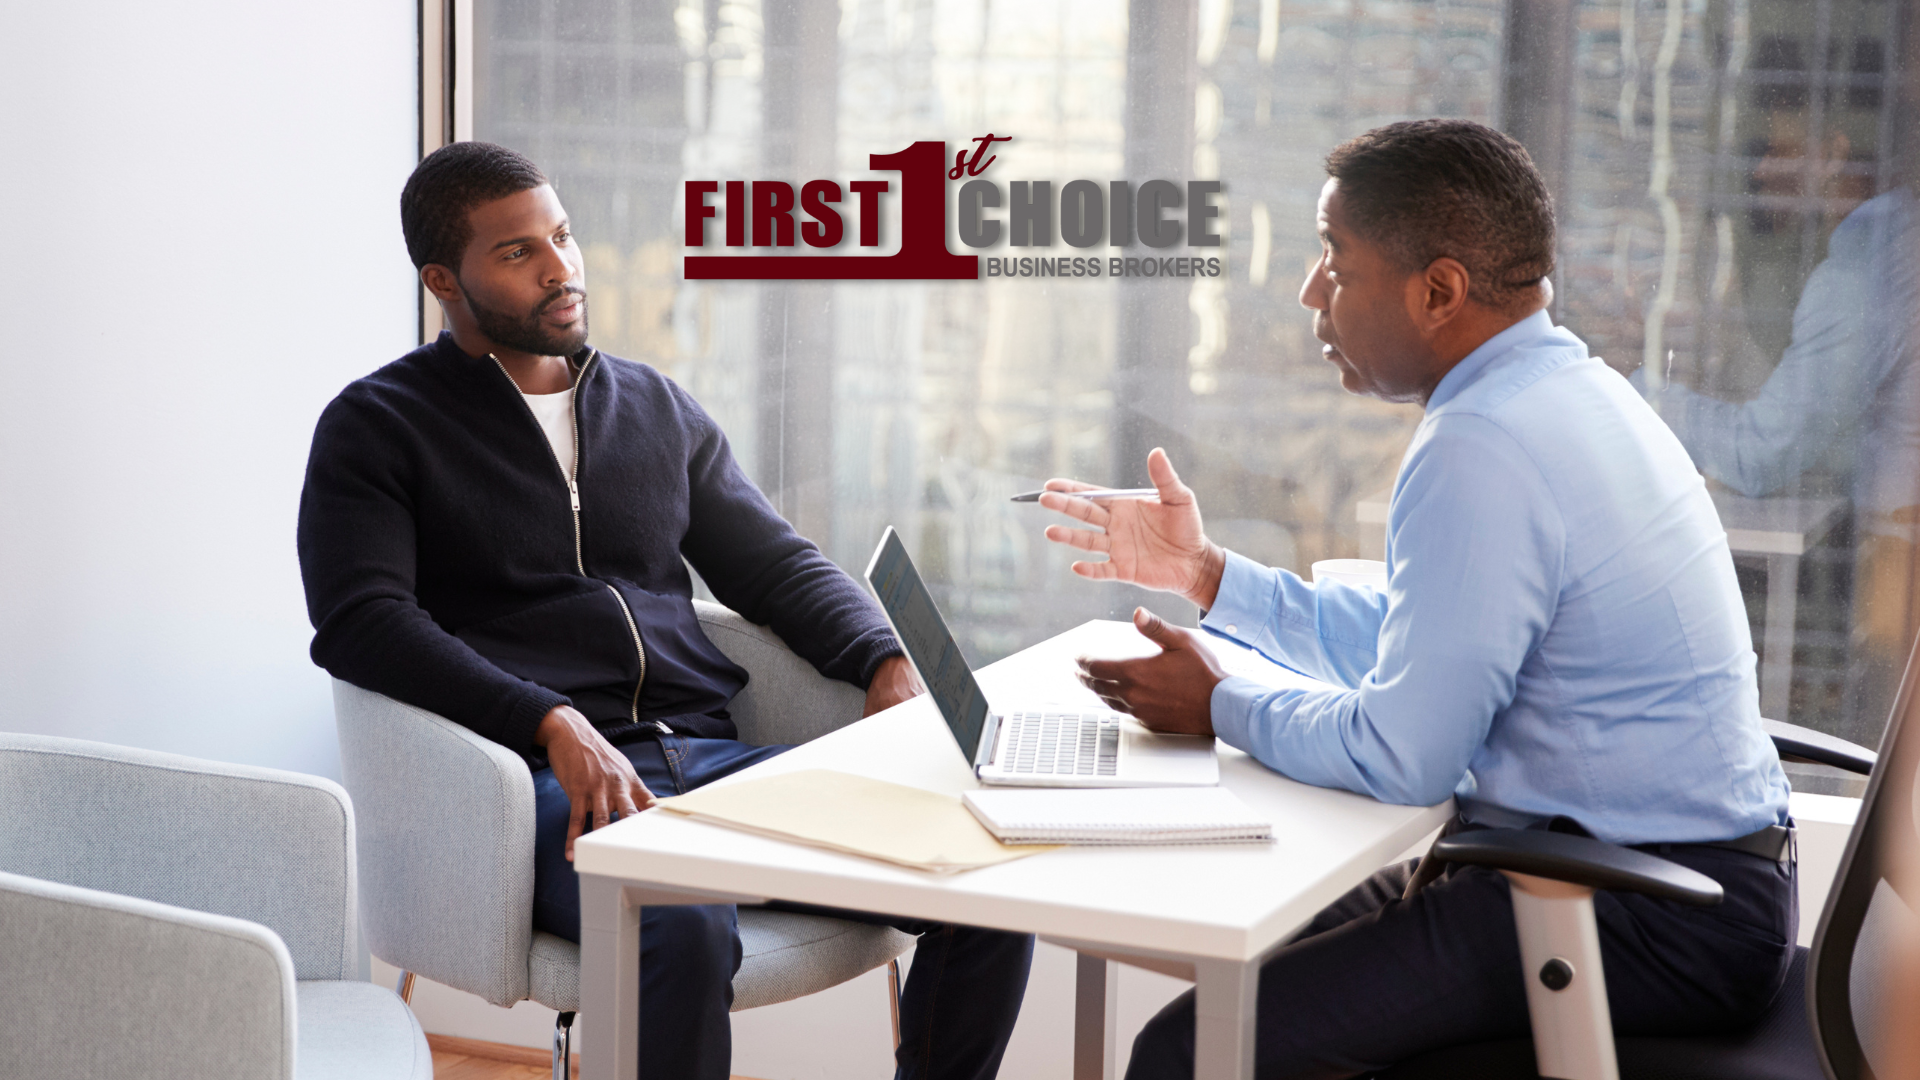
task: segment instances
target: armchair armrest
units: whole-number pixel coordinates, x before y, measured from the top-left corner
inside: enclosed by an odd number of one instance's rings
[[[750,673],[750,681],[729,707],[741,741],[757,745],[806,742],[860,719],[866,696],[860,688],[824,676],[794,653],[771,630],[753,624],[724,606],[696,600],[694,606],[704,632],[717,648]]]
[[[1721,903],[1722,886],[1705,875],[1656,856],[1589,837],[1537,830],[1473,830],[1442,838],[1432,847],[1433,858],[1493,868],[1508,877],[1539,1076],[1594,1079],[1619,1077],[1593,899],[1594,889],[1626,890],[1701,906]]]
[[[5,956],[6,977],[0,980],[0,1075],[162,1078],[204,1075],[293,1078],[297,1017],[294,961],[278,936],[258,923],[0,871],[0,955]],[[70,1037],[78,1022],[86,1029],[83,1037]]]
[[[363,922],[370,951],[391,964],[506,1007],[529,992],[528,952],[532,938],[535,810],[531,773],[516,753],[448,719],[336,679],[333,684],[343,777],[360,816],[359,857]]]
[[[301,980],[354,978],[358,968],[355,922],[354,811],[345,791],[330,779],[67,738],[0,733],[0,870],[266,925],[283,941]]]
[[[1789,723],[1763,719],[1762,726],[1773,741],[1777,751],[1783,758],[1792,757],[1838,768],[1861,775],[1869,775],[1877,761],[1876,752],[1831,735]]]
[[[1718,882],[1698,872],[1650,854],[1587,837],[1536,830],[1471,830],[1438,840],[1431,849],[1435,859],[1481,866],[1600,889],[1631,891],[1699,906],[1720,904],[1724,893]]]

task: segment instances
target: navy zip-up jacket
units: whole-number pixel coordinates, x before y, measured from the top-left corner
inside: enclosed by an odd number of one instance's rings
[[[776,633],[823,674],[865,687],[881,660],[900,651],[883,615],[857,584],[781,518],[736,464],[721,429],[683,389],[649,366],[584,349],[575,391],[578,502],[536,419],[503,369],[491,357],[469,357],[446,334],[350,385],[325,410],[316,426],[299,513],[298,550],[314,638],[311,657],[335,677],[445,716],[538,762],[535,727],[554,706],[571,703],[615,743],[641,737],[660,721],[679,733],[734,738],[726,707],[748,676],[707,640],[692,609],[691,562],[720,602]]]

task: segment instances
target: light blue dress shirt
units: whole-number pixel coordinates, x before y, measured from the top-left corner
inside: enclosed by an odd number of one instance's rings
[[[1897,188],[1862,204],[1839,225],[1829,240],[1827,255],[1808,280],[1793,314],[1791,343],[1758,393],[1746,402],[1727,402],[1672,385],[1650,397],[1703,472],[1748,496],[1765,496],[1785,489],[1815,465],[1853,479],[1853,499],[1865,531],[1912,538],[1912,508],[1920,499],[1920,368],[1915,320],[1920,309],[1920,220],[1911,189]]]
[[[1566,814],[1602,839],[1623,844],[1728,840],[1786,820],[1788,787],[1771,742],[1759,725],[1756,660],[1726,538],[1701,478],[1672,432],[1623,380],[1542,311],[1491,338],[1448,373],[1435,390],[1402,462],[1388,511],[1388,591],[1330,582],[1315,585],[1230,553],[1215,605],[1201,625],[1343,689],[1276,689],[1234,676],[1216,686],[1210,707],[1217,736],[1287,776],[1403,804],[1434,804],[1453,794],[1468,820],[1511,828]]]

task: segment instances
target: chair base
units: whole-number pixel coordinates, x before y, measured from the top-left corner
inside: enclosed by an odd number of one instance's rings
[[[552,1080],[570,1080],[571,1068],[570,1041],[571,1027],[576,1015],[574,1012],[558,1012],[556,1016],[552,1053]]]
[[[900,1004],[902,979],[897,957],[887,962],[890,1017],[894,1048],[897,1052],[902,1042],[900,1014]]]

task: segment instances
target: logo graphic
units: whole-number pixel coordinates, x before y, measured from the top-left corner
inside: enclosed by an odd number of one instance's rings
[[[1000,242],[1004,230],[1007,247],[1052,248],[1057,218],[1060,239],[1075,249],[1098,246],[1171,248],[1185,238],[1190,248],[1219,248],[1221,240],[1212,227],[1221,210],[1210,200],[1223,190],[1221,182],[1150,180],[1135,188],[1128,180],[1067,182],[1055,202],[1052,181],[1014,181],[1005,187],[981,176],[998,158],[993,146],[1013,139],[988,133],[956,153],[949,168],[945,141],[918,141],[898,153],[869,155],[871,170],[899,172],[899,250],[892,254],[687,254],[683,267],[686,280],[976,280],[981,278],[981,256],[955,253],[948,248],[949,181],[961,181],[957,201],[958,239],[966,247],[983,250]],[[858,247],[879,248],[892,180],[854,180],[845,187],[831,179],[813,179],[795,188],[788,182],[689,180],[685,186],[685,246],[705,251],[715,230],[726,248],[833,249],[846,241],[851,217]],[[1220,257],[987,257],[985,277],[1213,277],[1222,273]],[[1005,205],[1006,218],[988,216]]]

